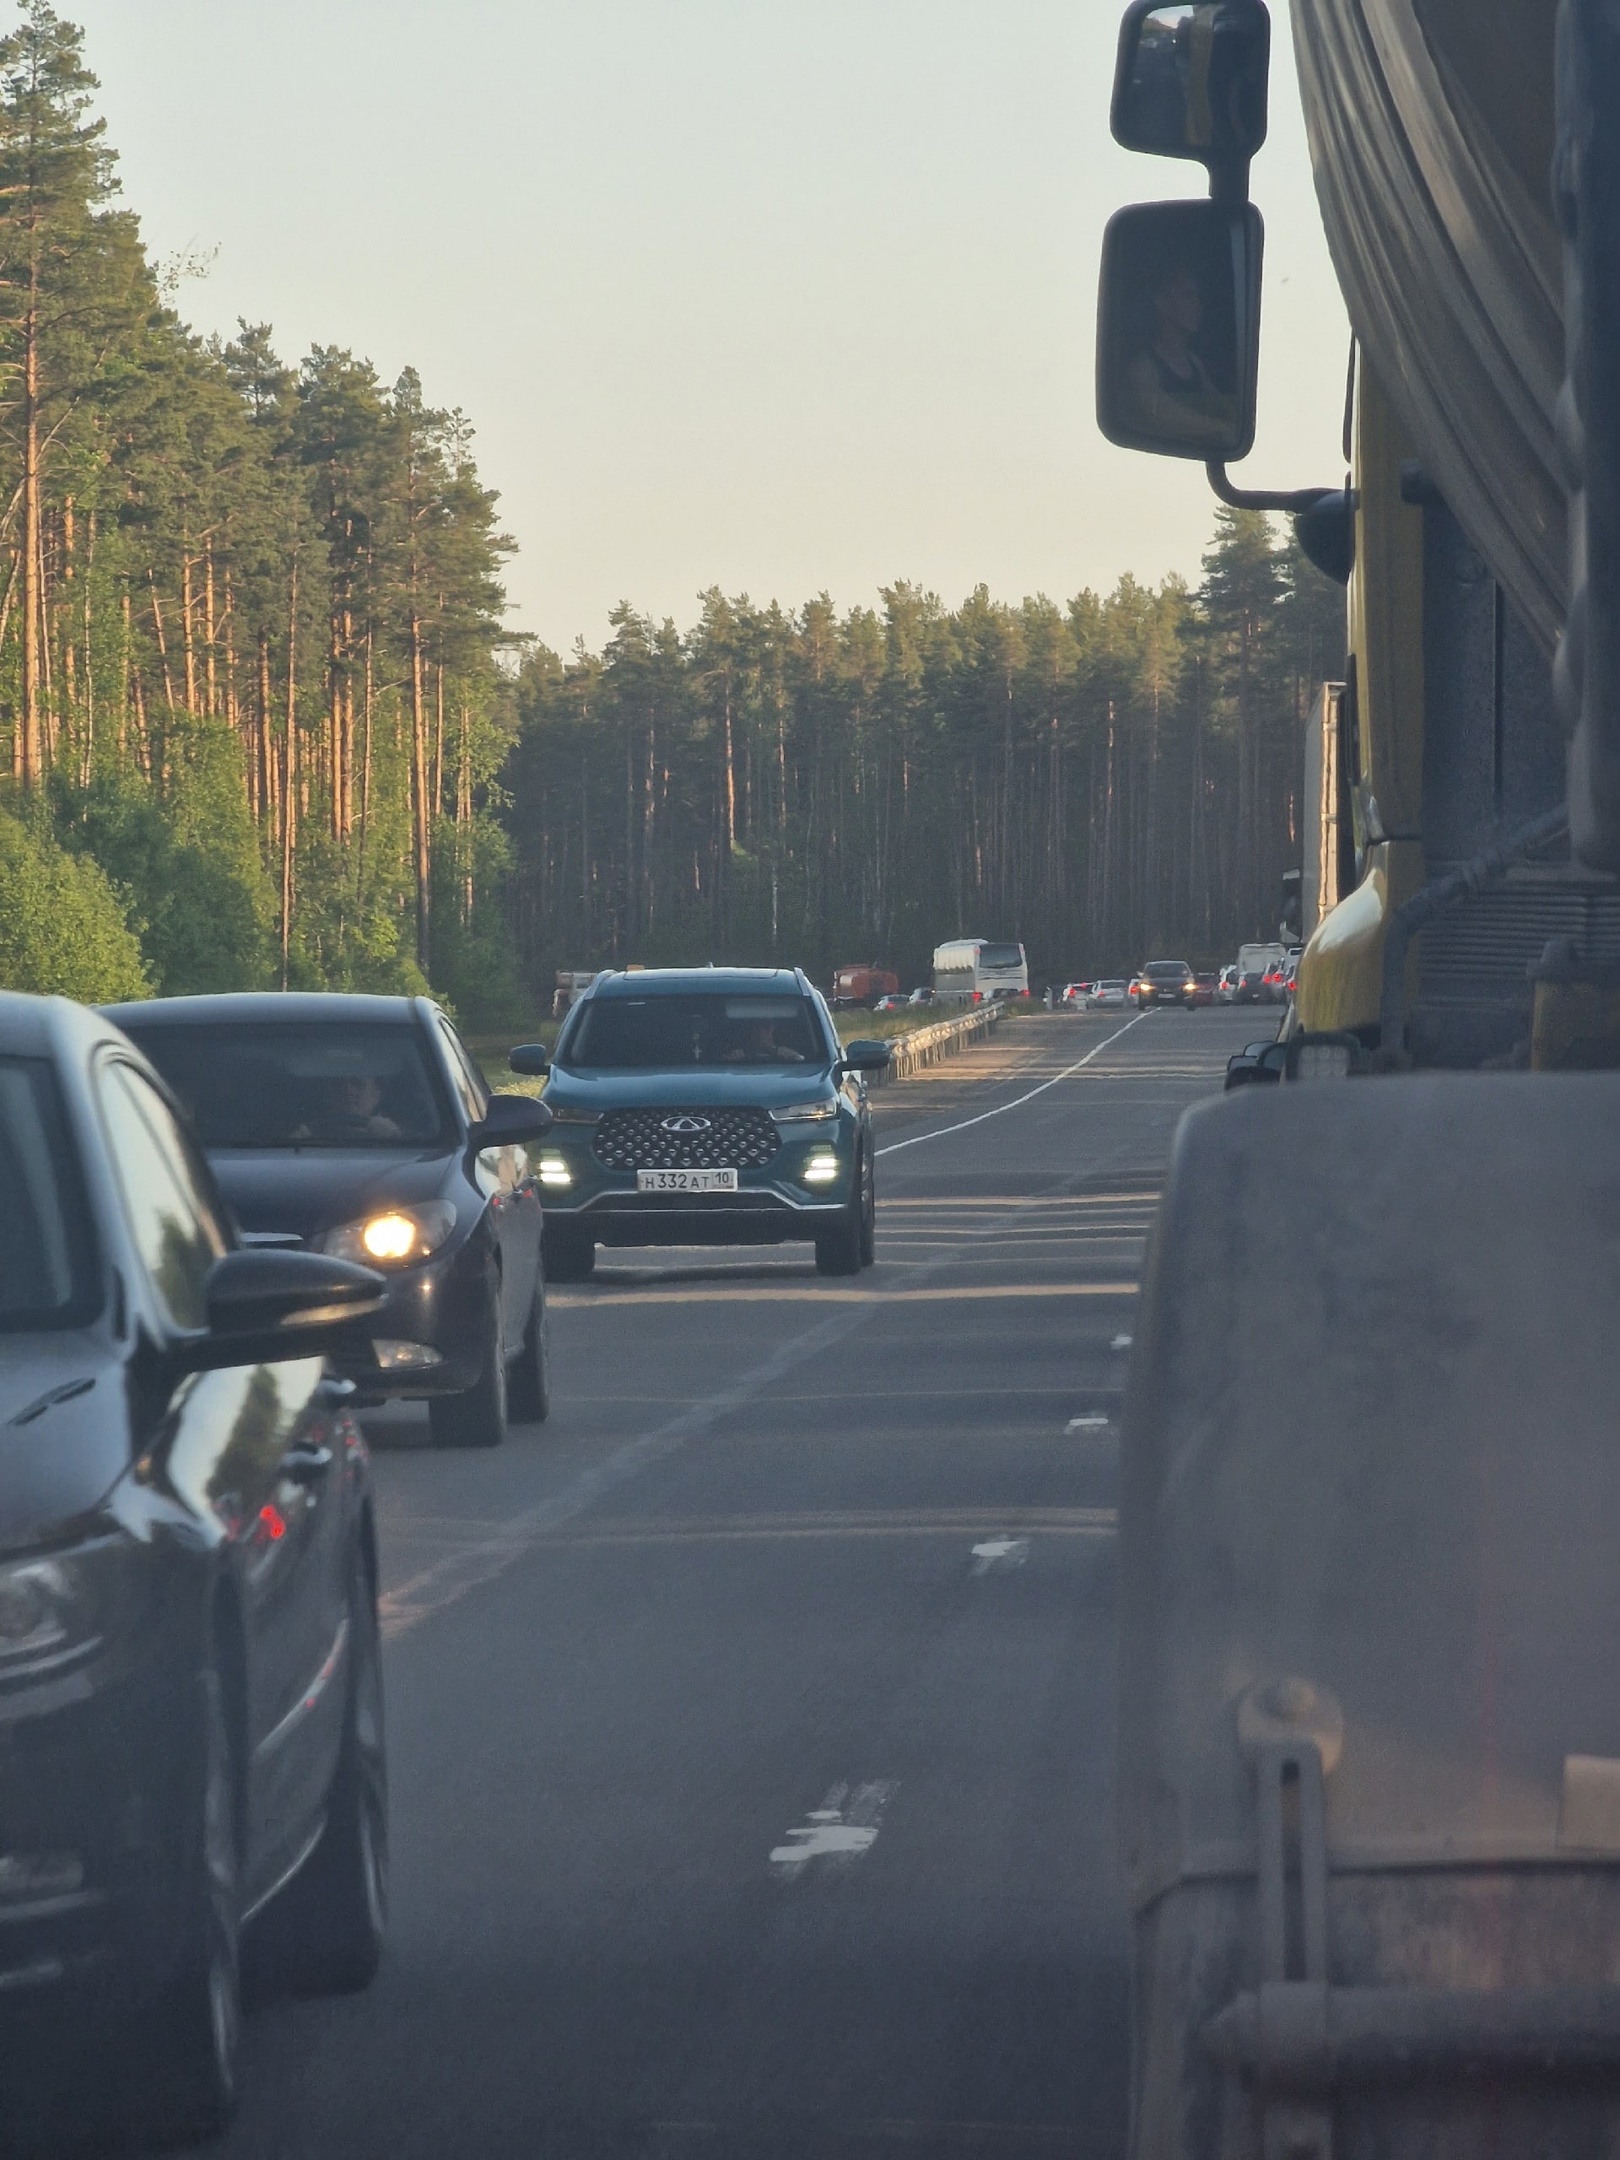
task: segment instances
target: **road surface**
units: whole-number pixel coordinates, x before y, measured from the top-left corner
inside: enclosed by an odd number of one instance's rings
[[[415,1409],[369,1420],[381,1503],[394,1813],[393,1922],[383,1974],[362,1998],[269,2004],[252,2019],[234,2160],[467,2160],[927,2154],[1116,2156],[1126,2085],[1125,1942],[1111,1819],[1115,1444],[1109,1420],[1122,1386],[1144,1242],[1176,1120],[1271,1017],[1221,1011],[1027,1020],[921,1082],[879,1094],[879,1265],[854,1282],[817,1278],[807,1250],[607,1254],[594,1283],[553,1293],[554,1417],[491,1456],[433,1454]]]

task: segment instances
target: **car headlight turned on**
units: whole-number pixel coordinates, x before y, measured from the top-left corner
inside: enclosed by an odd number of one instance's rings
[[[85,1566],[81,1556],[70,1554],[0,1565],[0,1683],[52,1672],[94,1650],[99,1639]]]
[[[838,1156],[830,1150],[817,1150],[810,1156],[801,1173],[804,1182],[813,1185],[822,1185],[832,1182],[839,1174],[841,1165]]]
[[[371,1215],[329,1231],[320,1242],[320,1249],[330,1256],[382,1269],[411,1265],[427,1258],[444,1243],[455,1227],[455,1210],[445,1202],[432,1202],[411,1206],[381,1209]]]
[[[773,1108],[769,1113],[774,1122],[786,1124],[807,1121],[825,1121],[837,1116],[838,1104],[837,1098],[822,1098],[813,1101],[790,1104]]]

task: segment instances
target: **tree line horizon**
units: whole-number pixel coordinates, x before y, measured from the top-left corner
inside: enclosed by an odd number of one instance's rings
[[[502,572],[516,548],[477,469],[466,415],[429,405],[413,370],[388,383],[345,347],[321,344],[289,366],[265,324],[207,340],[186,328],[123,203],[77,29],[42,0],[24,0],[0,48],[0,985],[95,997],[274,987],[437,992],[473,1025],[514,1026],[548,1006],[556,969],[734,960],[803,965],[821,982],[844,961],[876,958],[924,981],[934,945],[957,933],[1023,939],[1037,975],[1121,970],[1158,945],[1204,961],[1274,927],[1281,869],[1298,858],[1301,725],[1318,681],[1343,659],[1343,600],[1262,517],[1219,510],[1202,578],[1006,605],[980,587],[956,608],[903,581],[841,614],[824,593],[792,610],[707,591],[689,631],[620,606],[602,651],[561,657],[509,629]]]

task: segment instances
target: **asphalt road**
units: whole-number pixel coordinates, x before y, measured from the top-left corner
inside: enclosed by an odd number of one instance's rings
[[[370,1420],[381,1501],[394,1810],[394,1920],[384,1972],[363,1998],[268,2005],[251,2022],[236,2160],[438,2160],[445,2156],[811,2156],[940,2153],[1112,2156],[1121,2150],[1125,2085],[1124,1919],[1112,1861],[1113,1435],[1143,1248],[1176,1119],[1270,1017],[1219,1011],[1028,1020],[922,1082],[879,1095],[879,1266],[853,1283],[818,1279],[805,1250],[609,1254],[594,1283],[553,1295],[554,1417],[490,1457],[435,1454],[413,1409]]]

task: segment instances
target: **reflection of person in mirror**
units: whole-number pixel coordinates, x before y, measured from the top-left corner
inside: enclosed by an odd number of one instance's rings
[[[1128,379],[1138,419],[1145,432],[1218,449],[1231,441],[1236,419],[1236,398],[1217,388],[1196,346],[1203,319],[1203,303],[1197,278],[1191,269],[1181,265],[1166,272],[1153,292],[1153,330],[1147,346],[1129,362]]]

